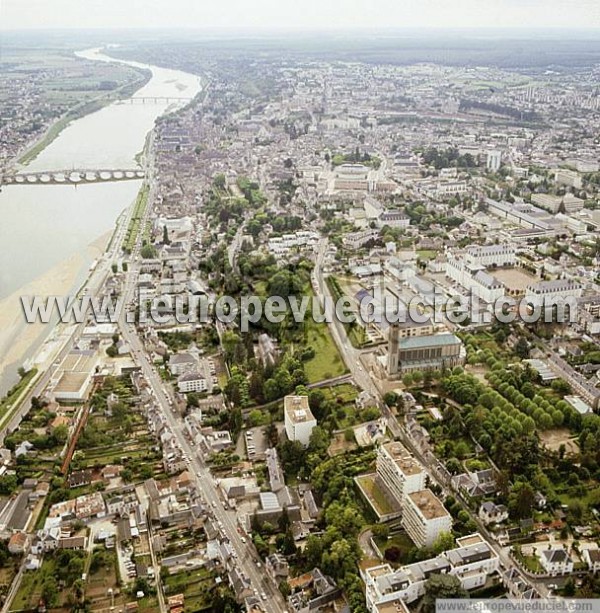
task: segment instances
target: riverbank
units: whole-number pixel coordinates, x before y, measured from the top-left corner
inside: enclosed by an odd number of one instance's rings
[[[41,340],[47,338],[55,328],[55,324],[29,323],[25,321],[21,300],[21,296],[64,296],[75,291],[85,272],[86,264],[89,258],[95,259],[102,255],[110,239],[111,233],[106,233],[88,246],[88,255],[76,253],[50,269],[44,274],[27,284],[0,301],[0,372],[2,376],[0,382],[0,395],[5,394],[14,382],[14,375],[25,362],[36,362],[41,357],[32,360],[30,356],[32,349],[37,347]]]
[[[139,73],[139,78],[116,89],[108,92],[92,100],[81,103],[70,109],[47,129],[45,133],[29,148],[17,158],[16,163],[22,166],[26,166],[38,157],[41,152],[47,147],[74,121],[99,110],[112,103],[129,98],[137,91],[146,85],[152,77],[152,71],[131,67]]]
[[[4,297],[0,301],[0,395],[4,394],[18,380],[17,371],[20,366],[38,366],[41,373],[51,364],[57,349],[65,339],[69,326],[25,322],[20,298],[24,295],[66,295],[75,291],[89,278],[89,264],[104,252],[114,229],[115,220],[136,198],[146,200],[136,181],[83,186],[79,189],[67,186],[8,186],[0,195],[0,205],[11,230],[4,258],[0,257],[0,289],[4,284]],[[157,117],[181,107],[168,101],[170,97],[193,99],[201,90],[198,78],[190,74],[106,57],[97,48],[77,53],[82,58],[106,62],[124,63],[152,77],[140,88],[139,82],[131,85],[134,92],[121,88],[122,97],[146,97],[155,101],[151,104],[111,104],[116,101],[105,96],[101,102],[104,108],[97,112],[82,104],[78,112],[87,116],[54,128],[51,140],[37,143],[39,157],[30,152],[31,168],[41,170],[68,168],[130,168],[134,159],[147,163],[151,160],[151,134]],[[87,250],[89,241],[109,228],[92,255]],[[131,226],[130,233],[144,232],[145,228]]]

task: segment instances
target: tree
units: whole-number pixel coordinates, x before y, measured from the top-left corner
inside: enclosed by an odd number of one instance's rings
[[[455,546],[455,541],[454,537],[451,532],[441,532],[436,539],[433,545],[434,552],[438,554],[442,553],[451,549]]]
[[[165,245],[169,245],[170,243],[170,241],[167,227],[165,224],[163,227],[163,244]]]
[[[68,437],[68,426],[62,424],[55,427],[52,433],[52,435],[57,444],[61,445],[65,443]]]
[[[291,594],[291,588],[288,582],[284,580],[283,580],[279,583],[278,587],[283,597],[286,598]]]
[[[387,540],[389,537],[389,526],[382,524],[377,524],[372,527],[372,533],[375,538],[383,540]]]
[[[1,476],[0,479],[0,495],[10,495],[15,492],[18,486],[17,475],[8,473]]]
[[[396,405],[398,399],[398,395],[394,392],[390,391],[385,394],[383,398],[384,402],[389,407],[397,406]]]
[[[435,612],[436,608],[435,604],[437,599],[444,599],[467,598],[469,593],[462,587],[460,580],[456,576],[444,574],[433,574],[427,580],[425,584],[425,593],[422,603],[422,610],[426,613],[431,613]]]
[[[275,273],[268,281],[268,288],[271,296],[278,296],[284,298],[291,296],[298,296],[302,294],[303,288],[302,280],[294,273],[288,270],[284,269]]]
[[[575,596],[576,590],[576,586],[574,581],[572,577],[570,577],[564,585],[563,594],[566,597],[571,597]]]
[[[156,252],[155,248],[151,245],[150,244],[146,244],[141,248],[140,253],[141,257],[145,259],[152,259],[156,257]]]
[[[56,580],[54,576],[49,575],[45,581],[42,590],[41,596],[45,603],[48,608],[54,607],[58,602],[58,585]]]
[[[515,351],[516,355],[522,359],[525,359],[529,357],[530,349],[529,344],[524,336],[520,336],[518,340],[515,345]]]
[[[527,482],[518,481],[514,485],[509,496],[509,503],[508,505],[511,515],[517,519],[522,519],[530,517],[535,503],[535,492],[531,485]]]

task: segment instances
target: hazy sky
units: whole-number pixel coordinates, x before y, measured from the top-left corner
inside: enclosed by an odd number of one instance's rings
[[[302,29],[364,27],[454,27],[600,28],[600,0],[595,0],[0,0],[0,29],[38,28],[190,27],[197,28],[223,27],[240,28],[298,28]]]

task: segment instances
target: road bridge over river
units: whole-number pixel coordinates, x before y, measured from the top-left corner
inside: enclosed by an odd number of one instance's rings
[[[137,168],[135,169],[73,169],[46,171],[19,171],[11,173],[6,173],[0,176],[0,185],[47,185],[56,184],[69,185],[134,180],[141,180],[145,175],[144,170]]]

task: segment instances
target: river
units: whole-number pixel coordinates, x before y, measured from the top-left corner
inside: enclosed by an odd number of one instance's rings
[[[51,331],[48,326],[33,337],[22,317],[19,296],[38,292],[48,295],[72,291],[83,281],[93,260],[100,254],[120,213],[131,203],[140,187],[140,180],[72,186],[62,185],[5,185],[0,193],[0,235],[2,242],[0,253],[0,395],[17,381],[17,369],[38,350]],[[145,103],[125,100],[113,103],[98,111],[74,121],[28,165],[27,170],[102,169],[128,169],[136,167],[135,157],[143,148],[147,134],[152,128],[157,117],[183,106],[187,101]],[[97,61],[116,61],[150,70],[153,77],[131,97],[170,97],[193,98],[200,90],[200,80],[196,75],[107,57],[97,48],[76,53],[82,59]]]

